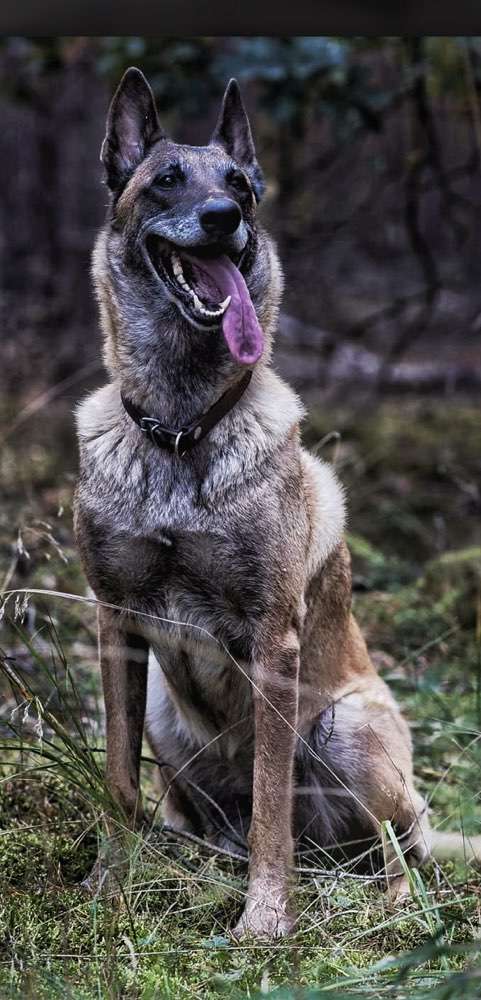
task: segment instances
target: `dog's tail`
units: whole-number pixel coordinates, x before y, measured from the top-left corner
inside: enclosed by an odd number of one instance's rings
[[[431,830],[431,854],[437,861],[456,860],[470,862],[477,862],[481,864],[481,836],[471,836],[455,832],[444,832]]]

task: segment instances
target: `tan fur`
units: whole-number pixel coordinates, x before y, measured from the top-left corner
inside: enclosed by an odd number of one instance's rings
[[[245,277],[265,336],[265,351],[241,400],[185,460],[163,452],[144,437],[121,406],[120,389],[171,426],[191,421],[239,377],[239,369],[223,348],[219,332],[202,333],[188,325],[142,257],[145,189],[167,156],[180,156],[196,177],[197,190],[209,195],[230,162],[220,147],[179,147],[165,140],[153,145],[126,185],[95,247],[93,271],[105,341],[105,360],[111,381],[84,401],[77,412],[81,469],[76,498],[75,525],[85,570],[96,596],[120,609],[100,612],[101,662],[107,713],[107,781],[130,823],[140,816],[139,764],[144,718],[151,749],[159,764],[166,820],[227,846],[233,836],[249,846],[250,870],[246,907],[235,932],[267,936],[287,934],[294,922],[290,893],[295,838],[331,847],[349,837],[379,838],[385,819],[394,823],[409,863],[421,861],[431,849],[426,806],[414,787],[410,731],[388,689],[376,673],[351,610],[350,558],[342,537],[345,522],[343,492],[332,469],[301,448],[299,426],[304,409],[293,391],[268,368],[283,281],[273,242],[256,224],[251,204],[248,224],[256,234],[255,254]],[[247,142],[246,170],[254,177],[249,135],[238,108],[236,156]],[[129,83],[143,100],[140,128],[150,99],[137,74]],[[182,242],[195,214],[189,201],[186,219],[178,217]],[[399,874],[392,851],[385,849],[388,874]],[[216,361],[205,362],[205,337]],[[231,114],[232,93],[223,108]]]

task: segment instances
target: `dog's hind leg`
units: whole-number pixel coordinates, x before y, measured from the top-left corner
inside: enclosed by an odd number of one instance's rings
[[[408,865],[419,865],[430,855],[431,843],[426,804],[414,787],[409,730],[385,684],[374,675],[367,687],[341,698],[324,711],[311,729],[306,744],[298,744],[296,767],[297,776],[295,826],[299,843],[331,850],[338,854],[344,844],[343,856],[352,858],[359,851],[355,844],[362,845],[361,857],[365,865],[371,858],[371,870],[386,876],[392,895],[397,893],[403,869],[395,848],[402,850]],[[396,847],[390,841],[384,824],[389,819],[398,842]]]
[[[176,779],[176,773],[183,763],[179,761],[179,742],[175,735],[177,726],[172,704],[162,679],[162,671],[151,648],[148,660],[148,678],[145,723],[146,737],[150,747],[153,759],[157,764],[154,777],[155,789],[158,796],[158,805],[164,821],[174,830],[195,833],[196,829],[186,800]]]
[[[223,755],[220,734],[212,740],[205,735],[205,746],[189,732],[188,724],[175,703],[158,661],[152,652],[149,658],[146,721],[146,734],[151,750],[151,757],[156,763],[156,790],[158,794],[158,809],[167,825],[177,831],[195,834],[226,850],[245,851],[245,839],[249,827],[251,808],[252,760],[241,744],[237,747],[234,761],[228,756]]]

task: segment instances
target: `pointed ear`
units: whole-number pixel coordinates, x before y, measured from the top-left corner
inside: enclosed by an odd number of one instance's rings
[[[106,135],[101,148],[100,158],[106,169],[108,186],[114,191],[123,187],[135,169],[145,157],[150,147],[158,140],[166,137],[159,123],[152,91],[142,72],[135,67],[131,67],[125,72],[112,100],[107,117]]]
[[[231,79],[225,92],[219,117],[209,144],[221,145],[232,158],[242,167],[250,178],[257,202],[265,191],[265,184],[261,169],[256,159],[253,139],[248,118],[242,100],[238,83],[235,79]]]

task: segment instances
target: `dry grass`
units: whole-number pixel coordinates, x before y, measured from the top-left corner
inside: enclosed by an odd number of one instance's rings
[[[138,835],[131,834],[121,890],[95,899],[79,888],[99,849],[108,851],[102,815],[110,803],[102,780],[103,726],[99,681],[95,668],[95,612],[91,604],[37,593],[42,590],[84,596],[86,590],[71,537],[70,508],[74,454],[55,449],[44,424],[24,449],[12,438],[3,452],[2,474],[6,497],[0,528],[4,589],[28,590],[29,596],[11,596],[4,610],[1,679],[0,990],[1,997],[176,997],[252,997],[269,993],[278,997],[348,996],[438,998],[480,996],[477,940],[480,932],[481,875],[471,865],[433,864],[412,879],[411,898],[399,911],[392,911],[377,885],[328,859],[304,858],[296,892],[300,924],[293,939],[269,945],[233,942],[228,931],[241,905],[246,886],[246,864],[162,828],[153,800],[156,823]],[[465,407],[446,415],[445,405],[407,421],[405,408],[388,407],[380,420],[315,415],[307,434],[311,444],[335,426],[344,430],[336,461],[351,493],[356,609],[378,664],[402,702],[413,729],[420,788],[430,797],[434,823],[462,830],[467,838],[480,831],[481,762],[479,580],[479,449],[474,413]],[[145,759],[142,784],[154,800],[153,765]],[[457,557],[446,562],[443,551],[456,547]]]

